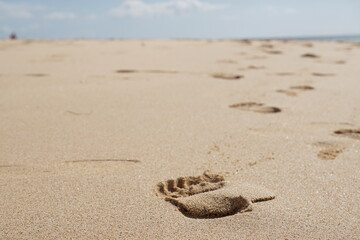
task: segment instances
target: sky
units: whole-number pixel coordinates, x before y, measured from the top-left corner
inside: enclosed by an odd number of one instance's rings
[[[28,39],[64,39],[85,38],[98,39],[121,38],[205,38],[209,39],[242,38],[300,37],[305,36],[352,35],[360,35],[360,0],[102,0],[74,0],[70,1],[58,0],[0,0],[0,38],[7,38],[11,32],[15,32],[19,38]]]

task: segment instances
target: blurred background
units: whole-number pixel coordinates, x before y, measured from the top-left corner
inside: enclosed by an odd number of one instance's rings
[[[59,0],[0,0],[0,38],[7,38],[14,32],[19,39],[65,39],[83,38],[98,39],[121,38],[192,38],[223,39],[232,38],[288,38],[333,39],[360,40],[360,0],[233,0],[108,0],[104,1],[88,0],[63,1]]]

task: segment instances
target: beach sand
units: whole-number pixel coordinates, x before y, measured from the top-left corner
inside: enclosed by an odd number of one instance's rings
[[[141,40],[58,40],[54,41],[26,40],[0,40],[0,47],[0,239],[270,239],[360,239],[360,67],[360,45],[355,43],[282,41]],[[275,194],[275,199],[254,203],[252,211],[236,212],[219,217],[203,218],[185,216],[177,207],[156,194],[157,184],[168,180],[201,175],[206,169],[234,185],[249,184],[268,189]],[[217,192],[214,190],[191,197],[195,199]]]

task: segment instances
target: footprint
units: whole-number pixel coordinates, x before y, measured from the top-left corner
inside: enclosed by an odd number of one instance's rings
[[[326,142],[320,142],[313,144],[316,146],[322,147],[323,148],[322,150],[318,152],[317,156],[319,159],[326,160],[333,160],[340,154],[344,151],[344,147],[339,146],[332,143]]]
[[[218,60],[217,63],[232,64],[236,64],[237,62],[237,61],[229,59],[220,59],[222,60]]]
[[[234,108],[243,110],[247,111],[251,111],[261,113],[276,113],[281,112],[281,109],[277,107],[268,106],[264,106],[264,104],[262,103],[250,102],[246,102],[244,103],[240,103],[229,105],[230,108]]]
[[[317,154],[318,158],[325,160],[334,160],[339,154],[343,152],[343,151],[345,149],[333,146],[332,146],[327,148],[326,148],[322,150]]]
[[[260,70],[258,69],[264,69],[267,67],[263,66],[259,66],[250,65],[249,64],[248,69]]]
[[[264,51],[265,53],[277,55],[282,54],[282,51],[274,50],[270,50],[272,51]]]
[[[116,73],[135,73],[139,72],[152,73],[162,73],[171,74],[178,73],[177,71],[167,70],[145,70],[141,71],[129,69],[120,69],[122,70],[117,70]]]
[[[248,67],[238,68],[240,70],[255,70],[266,69],[266,67],[264,66],[259,66],[249,65]]]
[[[277,89],[279,90],[276,90],[276,92],[283,93],[287,95],[288,96],[297,96],[297,93],[293,91],[285,90],[281,89]]]
[[[291,86],[290,89],[299,90],[303,90],[305,91],[310,90],[314,90],[314,87],[306,85],[300,85],[296,86]]]
[[[90,115],[94,112],[93,111],[85,112],[77,112],[69,110],[65,111],[65,113],[66,113],[79,116],[84,115]]]
[[[291,72],[278,72],[280,73],[276,73],[275,75],[282,76],[290,76],[297,75],[295,73]]]
[[[188,197],[177,199],[169,199],[167,200],[177,207],[185,216],[195,218],[215,218],[222,217],[234,214],[240,212],[240,213],[252,210],[252,204],[250,200],[242,196],[241,193],[229,188],[225,188],[213,192],[209,192]]]
[[[230,80],[237,80],[244,77],[243,75],[226,74],[224,74],[226,73],[215,73],[211,75],[212,77],[221,79]]]
[[[317,73],[315,72],[311,74],[314,76],[324,77],[329,76],[335,76],[335,74],[331,73]]]
[[[228,216],[240,212],[252,211],[253,207],[253,203],[274,199],[275,195],[267,189],[259,186],[244,183],[240,184],[233,183],[225,185],[224,179],[221,175],[213,174],[215,180],[222,182],[222,185],[216,189],[208,190],[205,186],[205,191],[201,191],[184,197],[170,197],[166,196],[165,200],[178,207],[178,208],[185,216],[195,218],[214,218]],[[202,179],[210,173],[205,172],[204,175],[197,177],[188,177],[178,178],[177,181],[191,178]],[[204,183],[208,183],[208,181],[200,180]],[[159,183],[157,186],[157,192],[159,189]],[[163,194],[159,195],[163,197]],[[171,184],[174,186],[172,181]]]
[[[338,135],[347,137],[355,139],[360,140],[360,129],[339,129],[341,130],[337,130],[333,132]]]
[[[267,57],[265,56],[255,55],[257,56],[252,56],[247,59],[250,59],[255,60],[260,59],[258,60],[263,59],[267,59]]]
[[[297,96],[297,92],[296,91],[304,91],[313,90],[314,88],[314,87],[306,85],[301,85],[297,86],[292,86],[288,89],[292,89],[290,90],[286,90],[280,89],[276,90],[276,92],[283,93],[287,95],[288,96]],[[295,91],[291,91],[291,90],[295,90]]]
[[[306,58],[318,58],[321,56],[314,54],[310,53],[306,53],[306,54],[301,55],[301,57]]]
[[[344,60],[337,60],[339,61],[334,61],[335,64],[344,64],[347,62]]]
[[[48,76],[48,74],[40,73],[30,73],[26,74],[26,76],[33,77],[44,77]]]
[[[270,48],[271,49],[275,47],[271,44],[262,44],[261,47],[264,48]]]
[[[121,70],[117,70],[116,73],[133,73],[138,72],[138,71],[130,69],[119,69]]]
[[[243,39],[241,40],[233,40],[234,42],[246,45],[252,45],[252,40],[247,39]]]
[[[178,73],[177,71],[167,70],[146,70],[148,71],[144,71],[142,72],[153,73],[160,73],[169,74],[173,74]]]
[[[313,44],[311,43],[305,43],[301,46],[308,47],[313,47]]]
[[[183,197],[201,193],[218,189],[224,186],[225,182],[223,176],[218,174],[212,174],[208,171],[204,171],[203,175],[197,176],[180,177],[176,179],[171,179],[164,182],[161,182],[157,184],[155,191],[158,196],[166,198],[168,197],[173,198]]]

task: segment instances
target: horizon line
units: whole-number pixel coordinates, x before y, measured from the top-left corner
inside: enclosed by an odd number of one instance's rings
[[[164,37],[162,38],[150,37],[146,38],[138,37],[140,38],[124,37],[113,37],[95,38],[89,37],[57,38],[31,38],[27,37],[23,38],[17,38],[17,40],[331,40],[331,39],[335,40],[343,39],[360,38],[360,33],[355,34],[341,34],[335,35],[337,34],[321,35],[310,35],[288,36],[275,36],[269,37],[271,36],[251,37],[218,37],[220,38],[212,37],[207,38],[195,37],[182,37],[168,38]],[[9,37],[0,37],[0,40],[5,40],[9,39]]]

